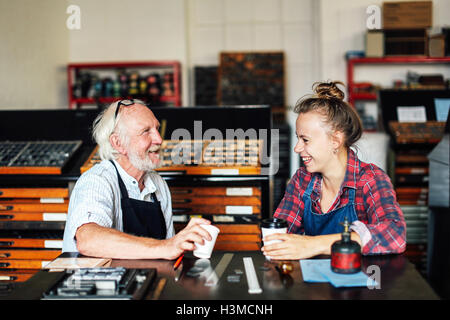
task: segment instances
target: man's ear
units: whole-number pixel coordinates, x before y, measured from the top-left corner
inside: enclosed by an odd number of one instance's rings
[[[112,133],[109,138],[110,143],[113,148],[118,152],[123,155],[126,155],[127,152],[126,151],[122,144],[118,134],[116,133]]]

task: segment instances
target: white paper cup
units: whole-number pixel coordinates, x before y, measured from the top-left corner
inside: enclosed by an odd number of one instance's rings
[[[212,225],[199,225],[202,227],[206,230],[208,231],[212,238],[212,240],[210,241],[204,240],[204,244],[203,245],[196,243],[195,242],[196,248],[193,252],[194,256],[199,257],[197,258],[209,259],[213,250],[217,237],[220,231],[218,228]]]
[[[287,222],[281,219],[277,219],[273,218],[275,219],[267,219],[263,220],[261,224],[262,238],[263,238],[271,234],[282,233],[287,233]],[[264,245],[268,245],[278,243],[282,241],[280,240],[273,240],[271,241],[266,241],[265,240]]]
[[[261,224],[262,238],[263,238],[271,234],[282,233],[287,233],[287,223],[286,221],[281,219],[272,218],[270,219],[264,219]],[[264,241],[264,246],[277,243],[282,242],[281,240],[273,240],[269,241]],[[270,257],[266,256],[266,260],[271,260]]]
[[[261,230],[263,239],[270,234],[279,233],[287,233],[287,223],[285,220],[279,219],[264,219],[261,224]],[[265,241],[264,244],[265,246],[276,243],[281,242],[281,240],[273,240],[271,241]]]
[[[263,238],[271,234],[283,233],[287,233],[287,228],[272,229],[262,228],[262,236]],[[264,245],[269,245],[281,242],[281,240],[272,240],[270,241],[266,241],[265,240]]]

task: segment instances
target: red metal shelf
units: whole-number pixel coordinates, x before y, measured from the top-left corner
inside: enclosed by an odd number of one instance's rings
[[[97,98],[74,98],[71,100],[73,103],[80,104],[94,104],[97,102],[106,103],[110,103],[123,99],[133,99],[130,97],[101,97]],[[160,99],[163,102],[175,102],[177,101],[177,97],[173,96],[161,96]]]
[[[377,98],[377,97],[376,93],[354,93],[352,94],[353,100],[376,100]]]
[[[354,91],[355,85],[353,76],[354,74],[354,69],[355,65],[360,65],[364,64],[368,65],[373,64],[373,65],[378,64],[378,65],[383,64],[450,64],[450,57],[441,57],[437,58],[433,57],[417,56],[391,56],[393,57],[370,58],[351,58],[347,60],[347,76],[348,98],[349,104],[354,105],[355,100],[376,100],[376,94],[356,93]]]
[[[142,68],[146,68],[169,69],[173,71],[174,77],[174,96],[161,96],[160,99],[163,102],[172,102],[176,106],[181,106],[181,66],[179,62],[167,60],[168,61],[150,61],[128,62],[102,62],[80,63],[72,63],[67,65],[68,85],[68,91],[69,109],[73,109],[75,106],[79,106],[83,104],[95,104],[96,102],[107,103],[111,103],[117,100],[131,97],[111,97],[89,98],[74,98],[72,90],[76,70],[87,69],[119,69]]]
[[[432,57],[410,56],[391,56],[393,57],[370,58],[352,58],[348,60],[348,63],[353,64],[393,64],[400,63],[398,64],[407,63],[405,64],[412,63],[450,63],[450,57],[444,57],[436,58]]]
[[[88,68],[92,69],[99,68],[108,68],[106,69],[115,68],[120,68],[143,67],[161,67],[166,66],[170,67],[176,65],[180,65],[179,61],[172,61],[169,60],[165,61],[158,61],[126,62],[103,62],[81,63],[72,63],[68,65],[68,67],[75,68]]]

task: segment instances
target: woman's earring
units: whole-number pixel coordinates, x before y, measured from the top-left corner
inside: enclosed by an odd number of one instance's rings
[[[339,149],[334,149],[333,152],[333,154],[337,154],[338,150]]]

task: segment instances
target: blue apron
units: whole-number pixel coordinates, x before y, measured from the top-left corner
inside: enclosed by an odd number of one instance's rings
[[[347,218],[349,223],[358,220],[354,205],[355,195],[355,188],[349,188],[349,201],[347,205],[341,208],[322,214],[317,214],[312,211],[311,194],[316,176],[315,175],[310,182],[303,196],[304,207],[303,220],[305,235],[313,236],[340,233],[344,230],[342,224],[347,216]]]

